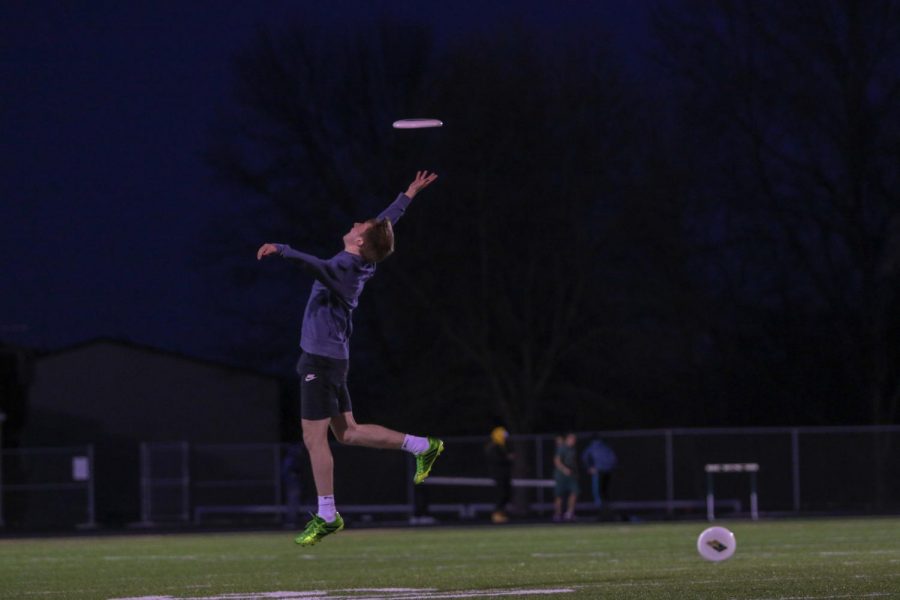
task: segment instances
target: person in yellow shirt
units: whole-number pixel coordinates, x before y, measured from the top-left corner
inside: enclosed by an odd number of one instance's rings
[[[491,516],[492,522],[499,524],[505,523],[509,520],[506,509],[511,497],[511,485],[512,465],[514,454],[507,448],[507,442],[509,435],[508,431],[503,427],[498,426],[491,431],[490,439],[486,447],[487,462],[490,474],[495,481],[496,491],[496,503],[494,511]]]

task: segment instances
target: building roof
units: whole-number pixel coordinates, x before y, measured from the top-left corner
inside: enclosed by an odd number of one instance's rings
[[[104,336],[100,336],[79,342],[53,350],[35,352],[36,361],[46,357],[55,357],[65,354],[79,351],[92,346],[105,345],[113,345],[169,357],[175,359],[200,365],[263,378],[279,381],[284,378],[245,367],[193,356],[183,353],[138,343],[128,340]]]

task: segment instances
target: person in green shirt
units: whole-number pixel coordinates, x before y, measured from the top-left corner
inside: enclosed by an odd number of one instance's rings
[[[564,520],[573,522],[576,502],[580,490],[578,482],[578,458],[576,448],[577,438],[574,433],[569,433],[558,439],[557,448],[554,460],[555,497],[553,521],[558,522]],[[566,501],[566,510],[563,514],[563,505]]]

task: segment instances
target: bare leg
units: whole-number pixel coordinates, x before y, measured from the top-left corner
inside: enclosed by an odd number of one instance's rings
[[[329,419],[313,420],[301,419],[303,437],[304,443],[309,454],[316,490],[318,496],[326,496],[333,495],[333,458],[328,441],[328,431]]]
[[[554,519],[560,519],[562,515],[562,497],[557,495],[554,499]]]
[[[331,428],[337,440],[345,444],[385,449],[400,449],[403,443],[405,434],[374,424],[359,424],[355,422],[352,412],[347,412],[331,419]]]
[[[567,513],[566,513],[569,518],[573,517],[577,498],[576,494],[570,494],[568,498]]]

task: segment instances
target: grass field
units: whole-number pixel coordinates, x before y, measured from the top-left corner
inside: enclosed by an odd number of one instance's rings
[[[735,557],[723,563],[709,563],[699,558],[694,544],[705,523],[550,525],[413,529],[349,529],[308,550],[294,546],[290,532],[111,536],[0,540],[0,598],[79,599],[152,598],[342,598],[346,599],[443,598],[731,598],[900,598],[900,519],[867,519],[782,520],[754,523],[746,521],[722,522],[734,532],[738,543]]]

